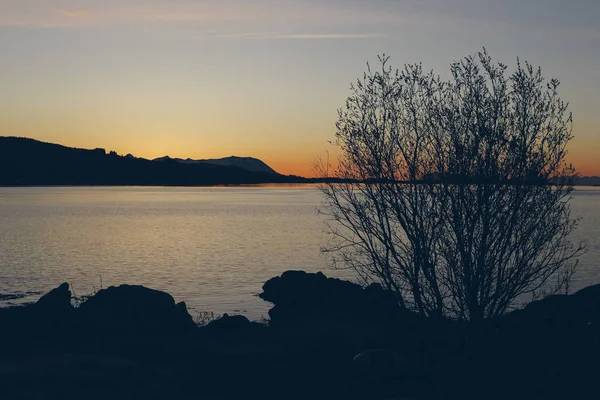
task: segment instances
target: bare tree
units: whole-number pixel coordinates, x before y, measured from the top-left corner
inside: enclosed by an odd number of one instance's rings
[[[344,181],[323,184],[324,204],[322,212],[329,217],[330,243],[323,249],[331,253],[335,268],[352,268],[365,283],[378,282],[397,293],[400,304],[424,315],[470,320],[496,317],[525,300],[566,289],[583,248],[569,239],[578,222],[571,218],[569,202],[575,170],[565,160],[567,144],[572,137],[572,117],[558,95],[559,82],[554,79],[545,84],[540,68],[518,62],[515,71],[507,77],[505,64],[494,64],[485,50],[451,65],[451,79],[446,81],[417,65],[407,65],[401,70],[391,69],[387,56],[380,57],[381,68],[375,71],[370,68],[351,88],[345,107],[339,111],[336,138],[342,154],[334,176]],[[323,177],[330,168],[328,163],[317,168]]]

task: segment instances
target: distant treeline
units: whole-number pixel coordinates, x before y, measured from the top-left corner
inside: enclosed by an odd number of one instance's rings
[[[129,156],[121,156],[113,152],[106,152],[103,148],[94,150],[71,148],[60,145],[41,142],[33,139],[10,137],[0,137],[0,185],[6,186],[87,185],[111,186],[115,185],[152,186],[198,186],[273,183],[301,183],[307,181],[303,178],[286,176],[277,173],[253,172],[240,167],[215,165],[206,163],[186,164],[170,159],[155,161]]]
[[[576,177],[575,180],[575,185],[580,186],[600,186],[600,176],[584,176],[582,177]]]

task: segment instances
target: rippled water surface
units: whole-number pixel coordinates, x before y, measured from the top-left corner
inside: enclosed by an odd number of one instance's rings
[[[225,188],[0,188],[0,301],[9,302],[35,300],[40,295],[66,281],[71,283],[77,295],[87,294],[100,287],[124,283],[139,284],[166,291],[195,310],[208,310],[216,313],[241,312],[254,319],[266,316],[269,305],[255,296],[265,281],[289,269],[321,270],[332,276],[350,277],[342,271],[331,271],[319,249],[327,241],[322,218],[316,212],[321,200],[320,193],[313,187],[229,187]],[[600,281],[600,188],[580,188],[575,192],[572,204],[574,214],[582,218],[578,234],[588,243],[588,253],[581,258],[579,271],[573,286],[574,290]]]

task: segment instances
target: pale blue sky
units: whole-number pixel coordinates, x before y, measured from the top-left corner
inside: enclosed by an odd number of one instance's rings
[[[425,67],[446,76],[450,62],[486,47],[494,58],[513,67],[517,56],[542,66],[547,77],[558,77],[562,83],[562,97],[570,101],[576,122],[572,153],[575,164],[583,173],[600,175],[600,27],[600,1],[573,1],[377,0],[365,1],[345,0],[211,1],[187,0],[0,0],[0,135],[28,136],[75,146],[102,147],[146,157],[164,156],[209,157],[236,154],[260,157],[282,172],[308,174],[312,160],[328,148],[327,141],[333,138],[336,110],[343,105],[351,82],[363,73],[366,63],[385,51],[399,68],[403,63],[423,62]]]

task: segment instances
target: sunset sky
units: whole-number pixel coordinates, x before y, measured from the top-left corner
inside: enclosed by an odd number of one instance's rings
[[[163,156],[202,158],[234,155],[259,157],[281,173],[310,175],[312,161],[333,148],[326,142],[333,139],[338,108],[342,107],[349,92],[349,84],[364,72],[366,63],[385,51],[395,66],[422,61],[425,68],[447,76],[449,63],[486,47],[494,59],[514,67],[517,56],[543,67],[545,76],[561,79],[561,97],[570,102],[576,124],[569,157],[583,175],[600,175],[600,1],[582,0],[369,0],[213,0],[0,0],[0,135],[29,137],[79,147],[99,147],[148,158]]]

